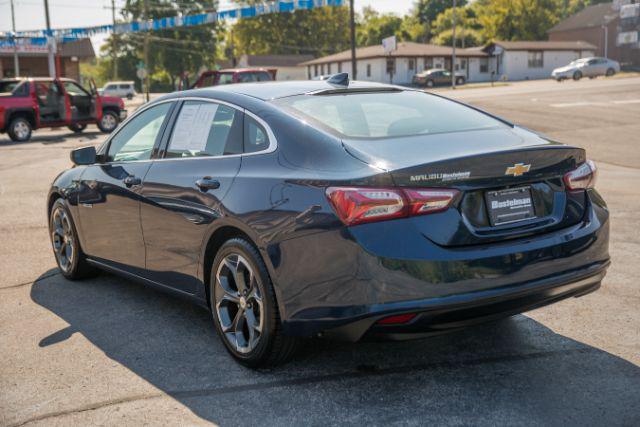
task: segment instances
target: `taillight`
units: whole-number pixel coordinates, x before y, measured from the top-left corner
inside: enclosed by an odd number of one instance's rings
[[[563,179],[568,190],[580,190],[594,187],[597,177],[597,169],[595,164],[592,160],[588,160],[576,169],[565,174]]]
[[[326,191],[327,196],[340,220],[347,225],[354,225],[367,222],[371,222],[403,217],[433,213],[446,210],[450,205],[459,191],[450,189],[414,189],[351,187],[329,187]]]
[[[376,322],[377,324],[386,325],[391,325],[404,324],[408,323],[418,315],[415,313],[408,313],[386,317]]]

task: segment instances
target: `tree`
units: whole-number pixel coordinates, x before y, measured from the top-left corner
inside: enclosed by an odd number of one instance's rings
[[[478,21],[476,11],[472,8],[468,6],[464,7],[456,8],[456,38],[458,47],[463,47],[476,46],[481,44],[486,40],[482,40],[481,27]],[[432,40],[435,44],[452,46],[452,40],[453,14],[453,9],[449,8],[439,14],[433,24],[432,30],[433,36]]]
[[[471,5],[477,14],[479,23],[482,27],[481,33],[484,40],[546,40],[548,30],[560,20],[560,5],[558,0],[479,0]]]
[[[226,41],[227,45],[232,46],[233,56],[237,57],[242,54],[312,54],[316,56],[322,56],[349,49],[349,13],[347,7],[324,7],[307,10],[296,10],[291,13],[277,13],[261,15],[255,17],[238,20],[227,32]]]
[[[417,17],[420,23],[425,26],[425,31],[430,38],[433,34],[431,29],[436,18],[447,9],[452,7],[453,1],[451,0],[416,0],[412,14]],[[458,0],[456,5],[461,7],[467,5],[467,0]]]

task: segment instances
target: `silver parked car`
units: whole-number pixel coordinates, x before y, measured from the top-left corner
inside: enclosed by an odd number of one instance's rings
[[[592,57],[588,58],[583,58],[575,60],[566,66],[554,69],[551,76],[558,81],[560,81],[571,78],[575,80],[579,80],[584,77],[594,78],[600,76],[611,76],[620,71],[620,66],[618,62],[610,59],[598,57]]]
[[[109,82],[101,89],[99,91],[100,94],[106,96],[113,96],[122,98],[126,98],[130,100],[136,95],[133,81],[119,81],[115,82]]]

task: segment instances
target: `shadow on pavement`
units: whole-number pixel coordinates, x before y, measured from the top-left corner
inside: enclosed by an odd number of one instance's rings
[[[70,131],[62,133],[62,132],[38,134],[38,130],[36,130],[29,141],[23,142],[14,142],[5,134],[1,134],[0,141],[0,146],[9,146],[26,145],[35,143],[39,143],[47,145],[50,144],[55,144],[65,142],[72,138],[82,138],[82,140],[87,142],[106,137],[106,135],[98,130],[86,130],[79,134]],[[45,130],[49,128],[42,128]]]
[[[38,304],[66,321],[70,326],[40,340],[40,347],[58,345],[76,333],[82,334],[108,356],[180,402],[201,418],[225,425],[268,424],[403,423],[423,425],[429,423],[467,425],[510,424],[633,425],[639,420],[640,409],[640,368],[606,352],[555,333],[541,324],[525,316],[518,316],[501,322],[422,340],[397,343],[341,343],[310,339],[300,355],[291,363],[273,370],[256,372],[241,367],[230,358],[216,335],[207,312],[203,309],[129,281],[105,274],[86,281],[70,282],[57,275],[46,278],[52,270],[42,274],[32,288],[31,297]]]

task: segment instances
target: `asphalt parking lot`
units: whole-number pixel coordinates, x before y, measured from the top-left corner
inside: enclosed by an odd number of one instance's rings
[[[80,137],[66,130],[38,130],[30,143],[16,144],[0,134],[0,231],[3,235],[0,256],[0,425],[210,425],[325,425],[329,424],[566,425],[640,425],[640,137],[640,77],[557,83],[552,81],[524,82],[500,87],[456,90],[442,89],[437,92],[480,107],[560,141],[585,147],[600,168],[598,187],[611,208],[611,267],[600,291],[493,324],[413,342],[351,344],[317,340],[309,341],[296,360],[281,368],[257,372],[242,368],[230,359],[216,335],[206,310],[108,274],[83,282],[69,282],[58,275],[49,242],[44,201],[48,186],[59,171],[70,166],[69,149],[89,144],[97,144],[105,138],[92,126]]]

